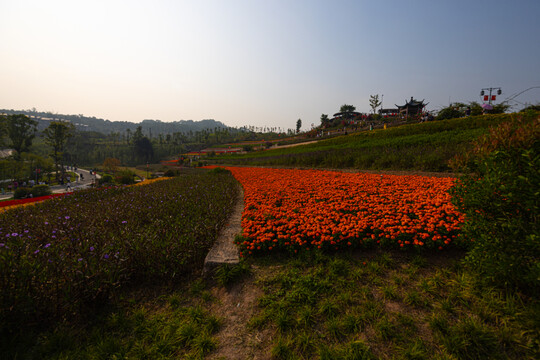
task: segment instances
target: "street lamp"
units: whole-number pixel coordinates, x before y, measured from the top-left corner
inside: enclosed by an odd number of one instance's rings
[[[491,93],[495,90],[497,90],[497,95],[501,95],[502,93],[502,91],[500,87],[494,87],[496,88],[489,87],[491,88],[485,88],[481,90],[480,96],[482,96],[484,97],[484,101],[488,100],[489,105],[491,105],[491,102],[496,100],[496,96]],[[489,91],[489,95],[486,95],[486,91]]]

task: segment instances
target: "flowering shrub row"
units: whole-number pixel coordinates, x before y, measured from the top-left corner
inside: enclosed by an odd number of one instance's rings
[[[242,255],[260,253],[281,249],[295,252],[303,248],[335,249],[373,245],[409,248],[436,248],[441,250],[454,242],[459,235],[463,217],[450,202],[448,191],[455,179],[414,176],[379,175],[360,173],[347,173],[331,171],[256,168],[229,168],[244,187],[245,197],[245,208],[242,221],[243,238],[238,244],[241,248]]]
[[[79,311],[83,305],[106,300],[113,289],[127,283],[141,280],[170,279],[201,265],[220,228],[226,220],[229,211],[237,196],[236,182],[231,175],[211,173],[175,178],[135,187],[116,187],[93,190],[85,190],[39,203],[34,206],[17,208],[0,213],[0,324],[12,324],[31,314],[39,319]]]
[[[0,211],[5,211],[23,205],[32,204],[46,200],[65,195],[65,193],[57,193],[59,194],[54,194],[43,196],[32,198],[21,199],[13,200],[8,200],[0,202]]]

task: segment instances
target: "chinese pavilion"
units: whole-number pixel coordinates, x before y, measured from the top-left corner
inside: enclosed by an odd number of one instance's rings
[[[420,101],[415,100],[412,96],[410,100],[411,101],[406,102],[405,105],[400,106],[396,105],[397,108],[400,115],[405,115],[405,117],[414,116],[422,113],[424,108],[428,103],[424,103],[424,100]]]

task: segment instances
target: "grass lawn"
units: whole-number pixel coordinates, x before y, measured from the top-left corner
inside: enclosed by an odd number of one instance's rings
[[[262,359],[517,359],[537,358],[539,351],[540,304],[538,300],[516,293],[508,293],[483,285],[458,264],[463,253],[437,253],[422,255],[400,252],[376,251],[328,255],[304,252],[295,258],[277,256],[248,260],[236,269],[220,268],[212,281],[197,276],[182,279],[175,285],[140,287],[118,298],[114,306],[99,313],[88,326],[63,325],[54,331],[40,334],[38,342],[27,348],[34,357],[48,359],[148,358],[173,359],[180,358],[205,359],[255,358]]]

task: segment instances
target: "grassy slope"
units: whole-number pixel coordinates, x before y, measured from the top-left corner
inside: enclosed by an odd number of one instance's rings
[[[437,171],[449,171],[448,161],[457,154],[467,150],[471,141],[487,131],[489,127],[511,118],[514,114],[481,116],[407,125],[398,127],[358,133],[326,140],[322,140],[314,144],[289,148],[278,149],[224,157],[217,157],[213,160],[219,163],[246,165],[264,165],[322,167],[340,168],[410,170]]]
[[[312,359],[365,359],[378,358],[453,359],[500,358],[526,359],[540,357],[540,302],[536,299],[487,287],[460,265],[463,253],[418,255],[400,252],[359,252],[339,255],[301,254],[300,258],[263,258],[247,260],[242,269],[251,268],[251,275],[238,278],[227,270],[217,275],[218,283],[196,277],[160,287],[140,286],[118,298],[112,307],[92,315],[94,322],[82,324],[65,324],[35,337],[27,336],[22,354],[44,359],[149,358],[227,358],[227,349],[233,347],[247,358]],[[386,151],[384,145],[401,146],[412,144],[411,153],[419,143],[434,143],[455,151],[457,140],[468,141],[485,131],[485,125],[476,126],[475,121],[501,121],[496,117],[483,117],[415,125],[339,138],[301,147],[228,158],[226,162],[282,158],[305,158],[327,149],[330,154],[352,151],[363,151],[377,144],[375,153]],[[221,332],[230,331],[228,324],[240,321],[229,312],[215,310],[218,304],[226,303],[225,297],[235,292],[242,289],[232,308],[251,295],[257,298],[246,323],[230,336],[247,341],[218,342]],[[457,123],[462,127],[470,126],[470,130],[456,130]],[[318,162],[316,166],[330,166]],[[219,285],[228,281],[228,286]]]
[[[192,279],[175,286],[143,289],[144,296],[130,294],[107,313],[102,314],[87,326],[66,326],[42,334],[39,344],[31,349],[32,355],[43,359],[154,358],[167,359],[238,358],[232,354],[243,354],[240,358],[281,359],[464,359],[527,359],[538,355],[539,301],[517,294],[506,294],[499,290],[484,286],[457,264],[461,254],[443,254],[417,255],[398,252],[357,252],[342,255],[303,254],[298,258],[271,258],[251,259],[242,269],[251,268],[251,274],[238,277],[222,272],[217,276],[218,282]],[[231,312],[256,294],[253,314],[245,321]],[[218,341],[230,328],[236,329],[234,334],[226,334],[235,341]],[[223,305],[229,296],[236,299],[224,312]]]

